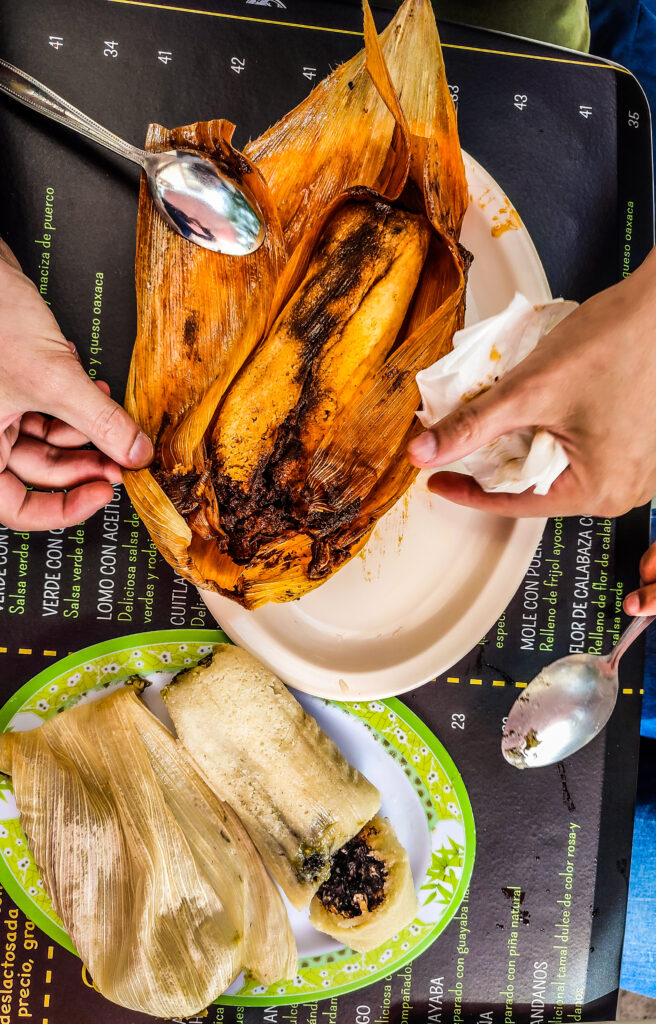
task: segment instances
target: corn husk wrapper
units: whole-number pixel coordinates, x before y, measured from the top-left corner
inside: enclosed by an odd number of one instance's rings
[[[296,973],[296,948],[284,906],[246,832],[233,811],[213,794],[197,773],[183,748],[129,689],[122,689],[107,697],[66,711],[33,731],[0,735],[0,771],[11,775],[21,822],[51,901],[101,994],[125,1007],[164,1018],[189,1016],[200,1012],[230,985],[245,966],[266,985]]]
[[[407,0],[380,39],[365,5],[365,49],[319,85],[302,104],[239,154],[230,147],[231,126],[219,121],[170,131],[152,126],[147,143],[149,149],[197,147],[215,155],[250,187],[264,211],[268,229],[264,247],[253,256],[237,259],[201,250],[174,234],[156,213],[142,181],[137,252],[139,324],[125,406],[155,442],[157,457],[152,470],[124,474],[127,491],[160,551],[181,575],[203,588],[223,593],[252,609],[268,601],[293,600],[322,582],[361,549],[379,518],[400,498],[417,474],[404,458],[405,445],[415,429],[416,373],[449,350],[454,331],[463,325],[467,255],[457,244],[468,193],[448,86],[430,0]],[[305,450],[292,513],[277,530],[263,525],[260,539],[246,557],[235,551],[235,537],[226,532],[226,507],[218,494],[216,452],[220,447],[221,413],[244,373],[298,289],[324,230],[347,202],[375,203],[382,199],[426,218],[432,230],[428,252],[404,322],[387,356],[376,364]]]

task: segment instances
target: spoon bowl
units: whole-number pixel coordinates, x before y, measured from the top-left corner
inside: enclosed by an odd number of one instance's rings
[[[646,616],[633,619],[610,654],[605,656],[582,654],[569,655],[543,668],[516,699],[507,719],[502,738],[502,754],[510,764],[520,769],[545,766],[561,761],[586,745],[599,734],[610,718],[618,696],[618,663],[625,650],[656,617]]]
[[[227,255],[244,256],[255,252],[264,240],[266,231],[262,214],[254,198],[246,187],[223,171],[209,155],[191,150],[175,150],[153,153],[135,147],[108,130],[38,81],[7,62],[0,60],[0,90],[20,102],[142,167],[146,174],[153,199],[161,215],[174,230],[192,243]]]
[[[182,236],[200,246],[229,255],[242,256],[255,252],[264,241],[265,229],[262,216],[255,200],[246,188],[219,171],[215,163],[207,155],[194,151],[172,150],[159,153],[146,153],[143,165],[154,202],[164,219]]]

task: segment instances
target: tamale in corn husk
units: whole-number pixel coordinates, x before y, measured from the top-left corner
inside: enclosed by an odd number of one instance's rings
[[[238,813],[268,869],[296,909],[307,907],[318,887],[330,877],[333,855],[374,816],[380,805],[380,792],[347,760],[311,715],[307,714],[283,683],[245,651],[231,645],[217,645],[212,661],[179,673],[163,695],[180,740],[212,789]]]
[[[296,948],[284,905],[238,817],[204,784],[183,748],[129,689],[122,689],[104,698],[64,711],[33,731],[0,734],[0,770],[11,776],[22,825],[51,901],[101,994],[124,1007],[164,1018],[185,1017],[200,1012],[229,986],[245,966],[265,985],[296,974]]]
[[[174,235],[155,211],[144,181],[141,190],[137,252],[138,327],[125,405],[155,442],[156,459],[151,469],[125,475],[126,488],[160,551],[183,576],[202,587],[228,595],[248,607],[297,598],[328,578],[363,546],[381,515],[403,494],[417,474],[404,457],[419,400],[414,375],[449,350],[454,331],[463,325],[468,254],[457,244],[467,201],[464,167],[430,0],[406,0],[379,39],[365,2],[365,49],[319,84],[304,102],[240,154],[230,146],[231,126],[217,121],[169,131],[152,126],[147,143],[149,149],[197,147],[217,156],[256,195],[267,221],[267,240],[257,254],[239,259],[205,251]]]

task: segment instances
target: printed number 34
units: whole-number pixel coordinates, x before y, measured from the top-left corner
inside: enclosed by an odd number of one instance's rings
[[[464,730],[465,726],[465,714],[461,713],[453,713],[451,717],[451,728],[453,729]]]

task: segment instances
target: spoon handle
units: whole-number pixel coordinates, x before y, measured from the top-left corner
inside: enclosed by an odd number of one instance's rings
[[[103,127],[41,83],[14,66],[0,59],[0,90],[29,107],[122,156],[142,166],[147,155],[144,151],[134,147]]]
[[[611,670],[616,670],[618,662],[625,651],[642,632],[656,619],[656,615],[649,616],[635,616],[632,621],[620,637],[616,645],[612,651],[608,656],[608,665]]]

